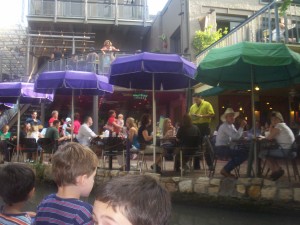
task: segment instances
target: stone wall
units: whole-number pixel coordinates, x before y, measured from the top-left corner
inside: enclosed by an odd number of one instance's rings
[[[266,202],[273,203],[292,203],[289,206],[300,208],[300,182],[292,184],[286,181],[276,181],[276,182],[261,178],[241,178],[237,179],[229,178],[219,178],[197,177],[192,178],[180,177],[163,177],[158,174],[145,172],[144,174],[152,176],[158,180],[172,195],[181,196],[189,195],[193,199],[212,197],[223,199],[242,200],[265,204]],[[114,170],[111,171],[98,168],[95,180],[95,184],[98,185],[114,177],[127,175],[128,174],[140,174],[140,171],[130,171],[130,172]],[[51,165],[46,165],[43,171],[43,179],[46,181],[52,181],[51,170]]]

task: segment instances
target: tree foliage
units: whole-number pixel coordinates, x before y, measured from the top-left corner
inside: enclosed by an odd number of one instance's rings
[[[193,39],[192,45],[196,52],[196,54],[198,54],[203,50],[205,49],[218,40],[224,35],[228,33],[228,28],[225,28],[224,30],[221,28],[216,31],[211,30],[214,28],[212,26],[208,26],[208,27],[204,29],[204,31],[199,30],[195,32],[195,35]]]

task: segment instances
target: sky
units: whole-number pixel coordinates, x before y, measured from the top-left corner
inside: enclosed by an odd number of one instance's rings
[[[149,13],[150,15],[154,15],[159,11],[161,11],[167,2],[169,0],[148,0]]]
[[[5,2],[5,4],[1,4],[0,11],[0,27],[8,27],[15,24],[24,24],[25,22],[26,21],[22,21],[21,17],[22,11],[22,7],[27,8],[27,4],[28,0],[10,0]],[[157,12],[162,10],[168,0],[148,0],[149,14],[153,15],[157,14]]]

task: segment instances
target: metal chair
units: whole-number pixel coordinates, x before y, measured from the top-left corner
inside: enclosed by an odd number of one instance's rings
[[[49,161],[51,161],[53,155],[56,150],[57,150],[58,142],[49,138],[39,138],[37,143],[41,146],[41,153],[40,162],[42,163],[44,159],[44,154],[46,153],[51,154]]]
[[[291,176],[289,168],[289,163],[290,165],[291,163],[293,172],[294,180],[297,181],[297,177],[298,175],[298,180],[300,180],[300,176],[297,164],[297,153],[299,149],[300,136],[297,136],[294,142],[288,152],[284,151],[285,150],[281,149],[282,151],[283,157],[275,157],[277,156],[266,155],[267,158],[270,158],[276,160],[283,160],[286,168],[286,170],[288,177],[289,182],[291,182]],[[266,160],[265,160],[262,167],[262,174],[265,169],[266,165]],[[267,176],[270,170],[268,167],[266,174],[264,175]],[[269,151],[272,151],[272,149],[269,149]]]
[[[194,157],[198,157],[203,159],[202,161],[202,165],[205,171],[205,175],[206,173],[206,166],[204,160],[205,162],[204,152],[200,144],[200,137],[198,136],[190,136],[186,138],[185,144],[182,143],[181,145],[179,142],[180,156],[180,168],[181,176],[183,176],[184,168],[183,162],[183,158],[188,158],[189,168],[190,171],[194,170],[193,169],[193,165]],[[174,163],[176,164],[176,157],[175,155]]]
[[[102,155],[102,165],[104,169],[105,167],[105,158],[108,157],[109,159],[109,168],[111,171],[112,167],[112,160],[114,156],[123,155],[123,160],[124,158],[124,152],[126,145],[125,140],[119,137],[108,137],[102,139],[103,144]]]
[[[213,165],[211,170],[209,170],[208,177],[212,177],[214,176],[217,163],[218,160],[220,159],[216,153],[214,149],[214,146],[212,138],[214,137],[204,136],[203,141],[203,145],[205,150],[204,151],[208,153],[213,162]],[[239,172],[240,170],[240,166],[239,166],[234,169],[235,175],[237,177],[239,177],[240,176]]]
[[[23,156],[23,160],[25,161],[24,153],[35,153],[35,161],[39,160],[38,159],[38,145],[35,138],[25,138],[21,140],[22,147],[21,156]]]

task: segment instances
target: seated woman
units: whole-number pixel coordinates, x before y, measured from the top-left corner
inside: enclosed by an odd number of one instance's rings
[[[129,116],[126,120],[126,126],[128,130],[128,141],[129,141],[131,145],[131,149],[129,150],[138,151],[140,149],[140,145],[138,141],[138,132],[137,125],[135,123],[134,118],[130,117]],[[133,159],[135,159],[137,158],[137,154],[133,154]]]
[[[152,144],[153,136],[151,133],[151,122],[152,122],[149,114],[143,114],[142,118],[141,119],[141,125],[138,130],[138,139],[140,146],[140,148],[144,153],[145,154],[153,153],[154,149],[154,147]],[[151,169],[153,169],[157,172],[160,173],[161,171],[160,162],[161,164],[161,157],[156,156],[156,160],[154,165],[151,165]],[[157,154],[161,154],[162,152],[160,149],[156,148],[156,152]]]
[[[200,131],[196,125],[193,125],[192,120],[189,114],[185,114],[182,119],[182,122],[178,130],[176,137],[178,142],[181,147],[184,147],[191,148],[189,151],[187,148],[183,154],[190,154],[194,153],[196,149],[191,149],[200,145],[201,135]],[[180,165],[178,160],[177,160],[175,162],[175,170],[179,172],[179,167]],[[189,158],[185,157],[183,157],[183,165],[185,166],[186,164],[189,160]],[[176,152],[177,156],[179,152]],[[178,157],[175,158],[178,159],[180,158]]]
[[[175,138],[175,128],[172,124],[171,119],[167,118],[165,118],[163,122],[163,126],[161,138],[160,143],[161,147],[168,149],[172,149],[176,146],[175,139],[171,139],[174,138]]]
[[[241,149],[234,149],[231,144],[231,141],[237,140],[241,138],[243,134],[244,128],[247,124],[246,120],[241,120],[239,129],[237,130],[234,125],[235,118],[239,116],[239,112],[234,112],[233,108],[227,108],[224,113],[220,118],[223,123],[220,126],[217,133],[215,146],[216,154],[221,157],[230,158],[228,162],[223,168],[220,173],[226,177],[235,177],[235,175],[231,174],[232,170],[237,167],[245,161],[248,157],[248,152]]]
[[[292,131],[284,122],[284,120],[280,112],[274,111],[271,116],[271,123],[269,131],[270,132],[266,138],[268,140],[276,140],[276,141],[279,146],[278,148],[269,150],[262,150],[259,154],[259,158],[264,159],[265,159],[267,164],[273,173],[269,176],[274,181],[280,178],[284,174],[284,170],[282,170],[277,161],[273,158],[268,158],[268,156],[278,157],[278,158],[286,156],[288,154],[290,154],[290,150],[295,139],[294,135]],[[296,154],[292,155],[296,157]]]

